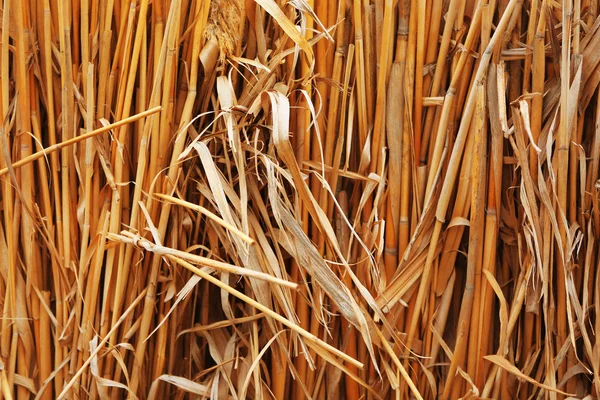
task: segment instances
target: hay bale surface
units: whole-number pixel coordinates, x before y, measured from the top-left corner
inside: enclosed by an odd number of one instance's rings
[[[78,398],[355,399],[596,398],[600,392],[600,250],[600,100],[600,20],[597,0],[446,0],[180,0],[42,0],[2,0],[0,8],[0,399],[74,399]]]

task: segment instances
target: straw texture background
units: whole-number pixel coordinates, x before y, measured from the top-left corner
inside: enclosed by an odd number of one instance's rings
[[[600,393],[600,106],[600,8],[595,0],[47,0],[1,0],[0,5],[0,399],[287,399],[467,399],[596,398]]]

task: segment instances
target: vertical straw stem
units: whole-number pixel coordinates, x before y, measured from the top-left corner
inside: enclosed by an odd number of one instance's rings
[[[571,36],[572,0],[567,0],[562,6],[562,36],[560,78],[560,122],[557,143],[557,188],[568,188],[569,153],[571,130],[569,118],[569,105],[570,101],[569,90],[571,81],[570,70]],[[557,345],[559,349],[567,339],[567,315],[566,271],[568,267],[567,259],[563,257],[567,235],[568,227],[560,222],[559,231],[563,249],[556,254],[557,262],[556,299],[557,312],[556,316],[557,330]],[[567,190],[558,190],[558,212],[568,215]],[[566,362],[558,364],[558,377],[559,381],[565,375],[569,366]]]

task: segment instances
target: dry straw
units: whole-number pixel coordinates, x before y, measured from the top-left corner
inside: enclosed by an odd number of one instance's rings
[[[596,0],[345,0],[139,0],[1,0],[0,59],[0,399],[102,398],[353,399],[597,398],[600,394],[600,248],[600,73],[600,9]]]

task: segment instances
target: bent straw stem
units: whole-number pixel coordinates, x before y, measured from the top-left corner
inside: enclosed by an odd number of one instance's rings
[[[284,325],[303,337],[311,347],[318,346],[323,348],[334,355],[361,369],[365,366],[359,361],[354,359],[338,349],[320,339],[298,325],[291,322],[287,319],[258,302],[254,300],[209,274],[201,270],[194,271],[197,275],[232,295],[263,312],[267,315]],[[187,269],[194,269],[193,265],[177,257],[169,255],[164,256]]]
[[[158,106],[148,110],[103,127],[77,137],[72,138],[48,147],[12,163],[12,168],[18,168],[29,163],[54,152],[74,144],[88,139],[108,131],[130,123],[158,112],[162,110],[162,107]],[[0,170],[0,177],[9,172],[9,167]]]

